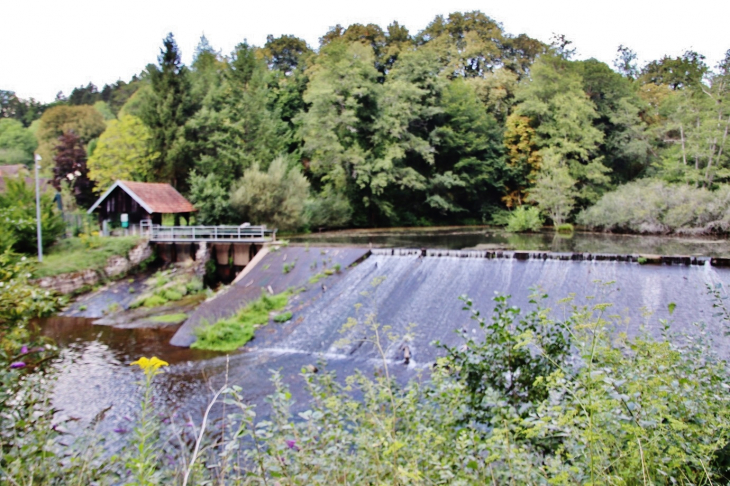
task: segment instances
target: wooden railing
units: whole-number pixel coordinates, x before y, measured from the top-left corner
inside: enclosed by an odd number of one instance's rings
[[[275,241],[276,229],[268,229],[264,226],[171,226],[149,225],[142,224],[142,233],[148,235],[151,241],[162,242],[194,242],[198,241],[213,242],[219,241],[224,242],[264,242]]]

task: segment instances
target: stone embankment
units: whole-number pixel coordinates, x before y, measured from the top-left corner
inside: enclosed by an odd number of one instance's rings
[[[62,294],[73,294],[85,288],[93,286],[101,282],[105,279],[116,277],[125,274],[142,263],[153,255],[153,249],[146,240],[145,240],[131,250],[127,256],[113,256],[108,259],[106,265],[100,270],[91,269],[87,270],[40,278],[35,281],[38,286],[44,289],[53,290]]]

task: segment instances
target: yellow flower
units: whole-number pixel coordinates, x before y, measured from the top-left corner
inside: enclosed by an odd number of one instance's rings
[[[136,361],[131,363],[130,365],[137,365],[148,375],[153,374],[157,374],[160,367],[167,366],[170,364],[156,357],[148,358],[142,357]]]

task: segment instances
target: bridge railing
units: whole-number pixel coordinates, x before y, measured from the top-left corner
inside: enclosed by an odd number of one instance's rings
[[[143,232],[148,235],[151,241],[185,242],[204,241],[241,241],[252,242],[259,241],[263,242],[270,241],[275,241],[276,229],[268,229],[264,226],[176,226],[144,225]]]

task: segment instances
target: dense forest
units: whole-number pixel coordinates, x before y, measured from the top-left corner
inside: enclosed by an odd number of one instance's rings
[[[665,57],[639,67],[635,51],[620,45],[613,67],[594,59],[576,61],[570,41],[557,35],[550,46],[524,35],[506,34],[500,23],[478,11],[437,17],[421,32],[413,33],[395,21],[384,30],[376,25],[336,26],[324,33],[316,50],[295,36],[269,37],[263,47],[242,42],[227,56],[218,51],[202,36],[190,66],[185,66],[172,33],[165,38],[157,62],[129,80],[98,88],[90,82],[46,105],[0,90],[0,163],[31,163],[33,150],[43,155],[44,169],[70,202],[84,208],[115,179],[170,182],[199,207],[199,223],[266,223],[287,230],[364,226],[507,223],[519,214],[528,230],[548,222],[558,226],[571,222],[610,230],[644,232],[730,232],[730,50],[719,66],[708,66],[700,53],[689,51],[677,58]]]

